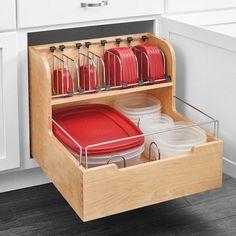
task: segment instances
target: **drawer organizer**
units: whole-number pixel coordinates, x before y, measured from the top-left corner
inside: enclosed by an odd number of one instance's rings
[[[222,156],[223,142],[217,138],[218,128],[218,122],[204,113],[185,102],[175,97],[175,80],[176,74],[175,55],[171,46],[168,42],[149,33],[123,36],[46,45],[33,46],[29,48],[30,94],[31,154],[71,206],[83,221],[87,221],[145,206],[220,187],[222,183]],[[89,144],[84,147],[73,139],[53,118],[53,114],[59,109],[65,109],[69,107],[86,104],[101,104],[113,106],[114,100],[128,94],[149,94],[161,101],[163,111],[175,121],[190,121],[185,116],[176,111],[176,99],[182,102],[205,116],[208,120],[201,123],[193,123],[192,126],[203,126],[207,124],[213,125],[214,129],[213,133],[207,131],[207,142],[193,147],[190,153],[162,159],[160,155],[155,158],[147,157],[143,155],[138,164],[128,167],[120,168],[109,160],[106,165],[90,168],[87,163],[89,151],[104,145],[130,140],[141,139],[145,136],[155,135],[153,133],[138,134],[130,137]],[[61,130],[77,147],[80,151],[80,155],[77,159],[56,137],[52,131],[55,126]],[[161,63],[157,64],[158,70],[158,76],[149,68],[153,66],[154,61],[145,50],[148,45],[155,45],[160,49],[157,59]],[[119,54],[119,48],[131,49],[136,55],[132,63],[127,63]],[[129,72],[135,79],[125,80],[124,66],[128,72],[133,68],[133,73]]]

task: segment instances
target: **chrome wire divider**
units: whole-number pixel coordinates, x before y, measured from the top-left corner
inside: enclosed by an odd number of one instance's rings
[[[75,138],[71,137],[71,135],[64,129],[53,119],[52,120],[52,121],[65,135],[78,147],[80,152],[79,157],[79,163],[81,166],[82,162],[82,150],[83,150],[80,144],[73,139]]]
[[[62,77],[63,75],[63,74],[64,62],[65,64],[64,60],[57,56],[58,55],[53,54],[53,66],[52,71],[53,79],[52,77],[53,84],[52,82],[53,86],[53,91],[57,94],[51,97],[53,97],[57,95],[64,96],[64,92],[63,94],[60,93],[59,88],[59,69],[62,69]],[[65,83],[62,83],[62,92],[64,88],[63,84]],[[56,75],[56,82],[55,79],[55,73]],[[56,74],[55,72],[56,70]]]
[[[107,162],[107,164],[111,164],[112,162],[111,163],[112,159],[117,158],[121,158],[122,159],[124,164],[123,166],[125,169],[126,165],[126,159],[122,156],[118,155],[116,156],[112,156]]]
[[[107,91],[113,87],[120,87],[117,85],[116,70],[117,72],[116,63],[116,59],[119,63],[120,69],[120,78],[117,79],[119,79],[121,88],[123,87],[123,74],[122,76],[123,66],[121,60],[117,55],[112,52],[111,52],[107,50],[106,53],[108,53],[108,60],[107,71],[108,69],[107,76],[109,78],[105,78],[105,87]],[[111,60],[111,55],[114,59],[113,65],[114,81],[115,86],[111,86],[111,72],[110,68]]]
[[[94,86],[96,87],[98,82],[97,73],[97,67],[95,62],[92,57],[81,52],[78,52],[77,65],[77,73],[78,89],[76,93],[74,90],[74,94],[82,94],[86,92],[96,91],[94,88],[94,90],[92,89],[91,77],[92,69],[93,71],[93,75],[94,75],[92,79],[94,80]],[[86,89],[86,73],[88,76],[88,89]],[[83,87],[82,89],[81,82],[83,80]],[[87,67],[87,73],[86,70],[86,65]]]
[[[67,84],[67,88],[71,87],[70,86],[69,76],[71,76],[72,81],[71,82],[72,87],[71,89],[73,90],[68,90],[67,92],[68,96],[72,96],[74,95],[75,77],[75,69],[74,71],[75,64],[75,60],[70,57],[67,55],[63,53],[62,52],[62,57],[65,63],[66,60],[65,66],[66,65],[65,67],[67,72],[66,77],[67,75],[67,81],[66,79]],[[63,81],[64,83],[64,80]]]
[[[160,160],[161,159],[160,148],[159,150],[157,143],[156,145],[156,141],[155,143],[154,141],[150,143],[149,148],[149,162],[151,162],[152,147],[153,146],[155,146],[157,150],[158,154],[158,159],[156,158],[156,154],[155,156],[155,160]]]
[[[85,148],[85,167],[87,170],[88,166],[88,161],[87,163],[88,157],[88,149],[89,149],[100,146],[114,143],[119,142],[125,141],[137,138],[144,137],[161,134],[164,133],[177,130],[187,129],[193,127],[198,127],[209,124],[214,124],[215,120],[210,120],[212,121],[208,121],[200,123],[194,123],[190,125],[184,126],[183,127],[171,128],[163,130],[156,132],[154,132],[146,134],[142,134],[119,139],[104,142],[88,145]],[[125,155],[124,153],[123,155]]]
[[[96,92],[97,91],[100,91],[102,87],[104,87],[106,82],[105,73],[105,65],[103,60],[102,57],[101,57],[93,52],[89,50],[88,52],[90,57],[91,57],[96,65],[97,71],[95,71],[95,74],[97,74],[98,86],[95,87]],[[104,83],[102,84],[101,85],[101,80]]]
[[[214,135],[217,139],[219,136],[219,120],[217,120],[212,117],[206,113],[197,108],[184,100],[176,96],[174,96],[175,98],[188,106],[200,113],[207,117],[214,122]]]
[[[163,66],[164,76],[168,75],[167,74],[166,67],[166,59],[165,55],[161,49],[160,51],[162,56],[163,62]],[[168,78],[167,77],[167,79],[168,79]]]
[[[144,83],[143,74],[143,54],[145,58],[147,63],[147,78],[149,81],[150,77],[150,62],[148,56],[145,52],[143,52],[137,48],[133,47],[132,49],[134,50],[134,53],[136,57],[137,63],[138,63],[137,57],[137,53],[140,53],[141,60],[140,61],[140,67],[139,65],[140,70],[138,70],[139,74],[138,72],[139,76],[139,84],[143,84]]]

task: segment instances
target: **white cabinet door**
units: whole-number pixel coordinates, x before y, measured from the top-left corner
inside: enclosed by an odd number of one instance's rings
[[[1,11],[0,16],[0,31],[4,31],[14,29],[16,28],[16,9],[15,4],[16,6],[16,1],[14,0],[0,0]]]
[[[18,107],[17,86],[17,58],[16,37],[16,33],[2,33],[0,36],[0,171],[16,168],[20,166],[19,147]]]

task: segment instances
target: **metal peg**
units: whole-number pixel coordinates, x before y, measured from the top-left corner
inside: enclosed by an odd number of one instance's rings
[[[122,39],[120,38],[116,38],[115,40],[118,46],[120,46],[120,44],[122,41]]]
[[[77,49],[79,49],[83,46],[82,45],[81,43],[76,43],[76,45],[75,45]]]
[[[85,47],[88,48],[91,46],[91,42],[85,42]]]
[[[53,54],[56,49],[56,47],[55,46],[51,46],[49,49]]]
[[[140,38],[145,42],[148,38],[148,36],[144,35]]]
[[[59,49],[63,52],[65,48],[65,45],[59,45]]]

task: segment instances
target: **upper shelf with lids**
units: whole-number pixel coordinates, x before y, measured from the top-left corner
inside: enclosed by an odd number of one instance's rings
[[[45,84],[50,95],[52,105],[57,105],[98,98],[141,91],[150,90],[163,87],[172,87],[175,83],[175,56],[172,48],[168,42],[149,33],[142,33],[144,34],[126,35],[117,37],[112,37],[79,41],[43,45],[30,47],[30,55],[35,55],[34,60],[40,61],[44,64],[42,73],[42,77],[47,80]],[[35,65],[31,65],[30,69],[32,73]]]

